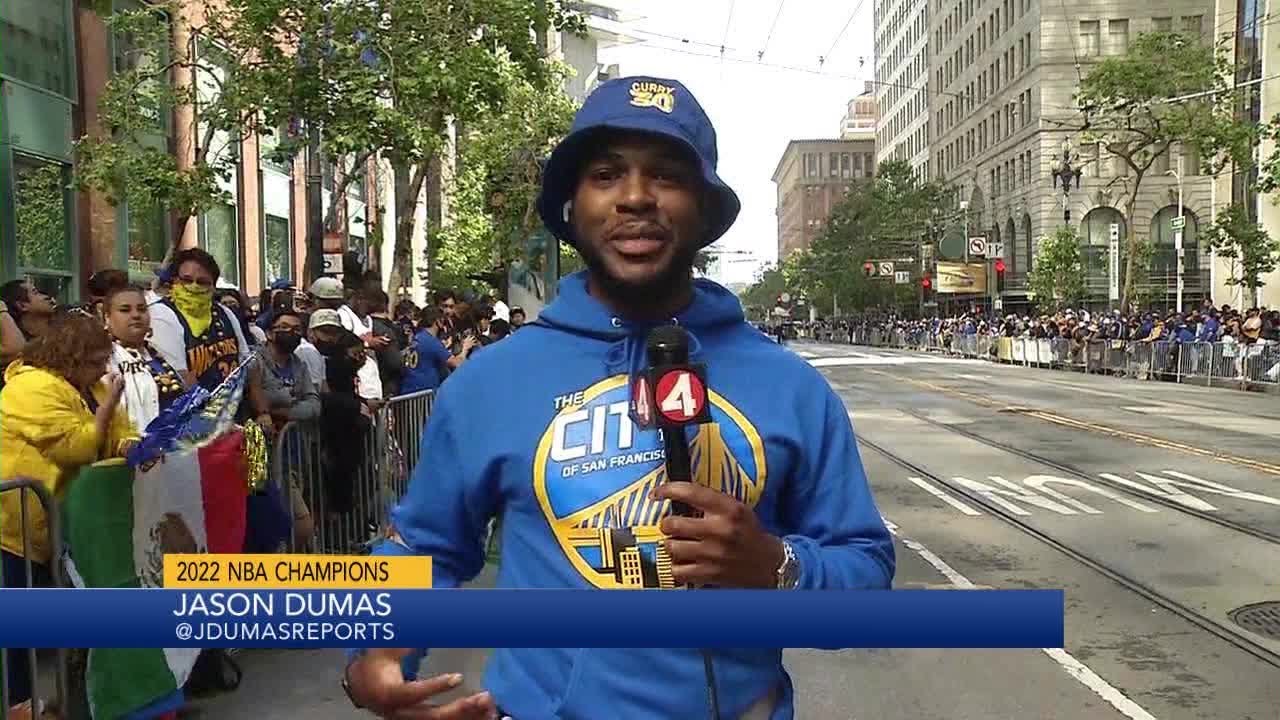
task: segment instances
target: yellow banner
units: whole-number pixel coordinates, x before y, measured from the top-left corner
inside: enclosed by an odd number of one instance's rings
[[[966,263],[944,262],[939,261],[937,265],[937,273],[936,292],[942,294],[985,294],[987,290],[987,272],[986,265],[981,263]]]
[[[430,589],[432,580],[431,558],[422,556],[391,556],[387,557],[268,554],[237,555],[185,554],[165,554],[163,580],[165,588],[188,589]]]

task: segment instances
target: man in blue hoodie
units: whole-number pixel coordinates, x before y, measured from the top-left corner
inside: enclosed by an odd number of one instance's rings
[[[496,585],[508,588],[636,588],[885,589],[896,569],[892,541],[872,498],[845,406],[817,370],[749,325],[735,296],[717,284],[691,276],[695,253],[727,232],[740,210],[738,198],[717,174],[716,131],[694,97],[675,80],[639,77],[607,81],[590,96],[546,164],[539,210],[546,227],[581,253],[588,270],[562,279],[557,299],[532,324],[462,366],[437,397],[410,488],[392,514],[393,532],[375,553],[431,555],[435,587],[452,588],[479,575],[489,520],[500,514],[502,556]],[[481,718],[502,713],[518,720],[553,718],[706,718],[711,695],[725,718],[791,719],[794,693],[778,648],[709,652],[710,674],[696,649],[496,649],[485,672],[485,692],[432,708],[429,697],[460,684],[457,675],[415,680],[425,650],[375,649],[350,651],[344,684],[355,703],[387,718]],[[646,367],[645,338],[654,327],[675,323],[688,330],[693,361],[707,363],[712,423],[689,428],[695,482],[666,483],[659,433],[632,423],[630,381]],[[672,516],[672,500],[700,509],[699,518]],[[509,418],[499,431],[485,408],[505,407]]]

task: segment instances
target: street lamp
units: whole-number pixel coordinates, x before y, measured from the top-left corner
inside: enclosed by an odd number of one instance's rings
[[[1073,181],[1077,190],[1080,185],[1080,179],[1083,173],[1082,168],[1072,166],[1073,155],[1070,139],[1064,139],[1062,146],[1062,153],[1060,158],[1057,154],[1053,155],[1055,166],[1051,173],[1055,188],[1060,183],[1063,191],[1064,223],[1070,227],[1070,212],[1069,195]]]
[[[1183,242],[1185,222],[1183,196],[1182,161],[1182,156],[1178,155],[1177,170],[1171,169],[1165,173],[1174,176],[1178,184],[1178,216],[1174,225],[1175,237],[1176,272],[1176,312],[1183,313],[1184,275]]]

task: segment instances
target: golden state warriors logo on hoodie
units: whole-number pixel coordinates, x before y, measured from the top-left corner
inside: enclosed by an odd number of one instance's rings
[[[618,375],[556,401],[556,414],[540,440],[534,460],[534,491],[562,551],[573,566],[591,584],[600,588],[676,588],[658,522],[670,512],[669,503],[650,500],[649,492],[666,478],[660,432],[637,428],[630,418],[630,393],[626,376]],[[763,443],[755,427],[727,400],[713,392],[710,396],[713,422],[690,430],[694,481],[731,496],[754,508],[764,491],[767,471]]]

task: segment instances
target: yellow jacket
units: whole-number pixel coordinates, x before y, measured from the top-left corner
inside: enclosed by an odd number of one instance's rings
[[[81,394],[67,381],[55,373],[28,365],[19,360],[11,364],[5,373],[6,384],[0,394],[0,482],[29,479],[41,482],[57,501],[81,467],[109,457],[119,456],[126,442],[139,438],[122,405],[118,407],[105,438],[101,438],[95,427],[94,414]],[[33,562],[49,563],[50,553],[46,513],[34,493],[11,491],[0,493],[0,547],[11,554],[24,555],[21,527],[23,520],[20,495],[26,495],[26,521],[29,528],[30,558]],[[92,392],[99,403],[106,401],[107,386],[100,382]]]

